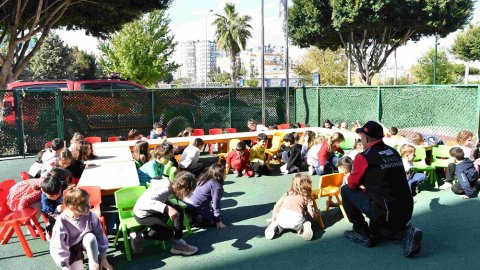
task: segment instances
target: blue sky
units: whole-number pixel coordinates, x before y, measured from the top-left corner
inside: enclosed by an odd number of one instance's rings
[[[220,13],[227,0],[174,0],[168,11],[169,16],[171,20],[171,29],[175,36],[175,40],[179,42],[189,40],[204,40],[206,31],[208,39],[212,40],[213,36],[214,30],[211,24],[214,18],[213,14],[207,14],[209,10],[213,10],[213,13]],[[265,10],[265,44],[270,43],[276,45],[284,45],[284,39],[281,30],[281,20],[279,16],[279,6],[280,0],[264,0]],[[261,0],[229,0],[228,2],[234,3],[238,12],[243,15],[247,14],[252,17],[252,39],[248,42],[247,47],[260,45],[261,35]],[[433,47],[434,43],[433,37],[425,37],[416,43],[410,42],[405,46],[401,47],[397,52],[397,58],[400,66],[408,67],[416,63],[417,59],[421,57],[429,48]],[[92,52],[96,52],[97,40],[87,36],[78,31],[59,31],[60,36],[70,45],[77,45],[81,49]],[[449,48],[453,42],[456,33],[453,33],[445,38],[440,40],[440,48]],[[475,10],[472,22],[477,24],[480,20],[480,2],[475,3]],[[304,50],[290,45],[290,52],[292,57],[297,58],[303,54]],[[173,59],[178,61],[178,54]]]

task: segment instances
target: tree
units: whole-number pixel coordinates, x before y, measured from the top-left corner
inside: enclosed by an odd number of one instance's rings
[[[97,71],[96,58],[94,55],[78,49],[77,47],[74,47],[71,52],[73,61],[71,68],[71,75],[73,78],[83,80],[96,78]]]
[[[413,75],[415,76],[419,83],[426,84],[433,84],[434,56],[434,49],[430,49],[427,53],[418,60],[418,64],[413,67],[412,70]],[[446,50],[438,50],[437,55],[437,68],[436,83],[441,84],[449,84],[457,82],[457,77],[455,69],[455,65],[453,65],[448,59]]]
[[[32,73],[32,78],[38,80],[43,79],[66,79],[72,77],[71,68],[73,60],[72,53],[72,49],[65,45],[58,35],[54,34],[50,34],[45,40],[40,49],[32,59],[30,65],[30,69]]]
[[[298,65],[295,70],[300,77],[300,81],[303,83],[312,85],[312,74],[314,70],[319,74],[321,79],[320,82],[324,85],[345,85],[347,82],[346,72],[348,63],[347,58],[340,50],[334,51],[328,49],[324,50],[321,50],[315,47],[310,47],[307,51],[301,58]]]
[[[177,43],[173,41],[175,37],[170,34],[169,24],[170,20],[164,11],[157,10],[147,14],[142,18],[134,21],[125,25],[121,31],[109,38],[109,42],[104,42],[99,45],[99,49],[103,54],[100,59],[100,64],[104,71],[120,73],[124,77],[143,85],[150,86],[166,78],[168,74],[175,71],[179,66],[175,63],[169,61]]]
[[[465,69],[465,83],[468,83],[469,69],[469,61],[476,61],[480,60],[480,26],[476,26],[470,25],[467,30],[463,31],[456,36],[452,49],[453,54],[459,59],[466,62]]]
[[[244,82],[245,86],[248,87],[258,87],[259,83],[260,82],[256,79],[252,78],[250,79],[246,79]]]
[[[328,48],[332,49],[343,48],[348,58],[353,60],[360,74],[361,80],[370,85],[372,77],[382,68],[390,54],[397,48],[410,40],[417,41],[422,37],[437,34],[442,37],[460,28],[467,23],[473,12],[474,0],[468,0],[396,0],[376,0],[364,1],[342,0],[293,0],[294,4],[289,10],[289,24],[290,36],[294,44],[303,47],[315,46],[322,49]]]
[[[0,54],[0,89],[6,88],[6,84],[16,79],[32,58],[38,51],[51,30],[60,27],[64,27],[68,30],[77,30],[82,29],[93,36],[105,38],[108,34],[119,30],[122,25],[135,19],[143,13],[156,9],[166,9],[172,0],[158,0],[154,1],[134,0],[40,0],[33,1],[29,0],[0,0],[0,6],[2,10],[0,17],[0,47],[5,48]]]
[[[253,29],[249,23],[251,21],[251,17],[247,15],[239,15],[235,10],[235,4],[226,3],[224,10],[224,14],[215,14],[216,18],[213,24],[216,28],[215,37],[218,50],[224,50],[230,58],[231,64],[231,80],[234,86],[235,85],[238,77],[236,64],[236,56],[240,51],[245,49],[246,43],[248,38],[251,38],[251,34],[250,29]]]

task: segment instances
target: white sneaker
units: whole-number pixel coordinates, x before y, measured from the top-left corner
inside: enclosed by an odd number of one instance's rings
[[[313,237],[313,232],[311,222],[307,221],[303,224],[303,231],[301,235],[304,240],[308,241],[312,239]]]
[[[313,176],[315,172],[314,168],[312,167],[314,166],[310,166],[309,165],[308,170],[309,175]]]
[[[135,253],[142,253],[143,251],[143,243],[144,237],[143,239],[143,234],[140,230],[140,232],[131,232],[130,235],[131,239],[131,243],[132,251]]]
[[[447,190],[451,189],[452,185],[451,183],[447,182],[446,182],[441,186],[438,188],[441,190]]]
[[[194,246],[189,245],[189,244],[182,240],[180,241],[182,242],[176,243],[174,242],[170,251],[172,254],[179,255],[184,255],[189,256],[195,254],[198,250],[198,248]]]
[[[278,224],[274,221],[268,225],[268,226],[265,231],[265,237],[268,241],[269,240],[273,239],[276,233],[277,225]]]

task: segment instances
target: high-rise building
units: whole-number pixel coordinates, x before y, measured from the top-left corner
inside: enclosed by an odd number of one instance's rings
[[[213,41],[188,41],[180,43],[180,53],[181,65],[177,72],[176,77],[181,78],[185,78],[189,79],[193,83],[204,83],[207,74],[216,68],[216,43]]]

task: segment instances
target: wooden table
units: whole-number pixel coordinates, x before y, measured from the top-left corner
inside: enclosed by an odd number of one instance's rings
[[[102,196],[111,195],[117,190],[124,187],[135,186],[140,185],[136,167],[134,161],[119,161],[115,162],[104,163],[85,168],[78,184],[79,187],[84,186],[99,186],[102,192]]]
[[[94,145],[93,143],[93,149],[96,156],[96,158],[91,160],[86,161],[85,164],[100,164],[116,162],[123,161],[132,161],[133,159],[132,154],[129,147],[109,147],[97,148],[95,143]]]
[[[210,143],[214,144],[219,143],[227,142],[232,139],[247,140],[253,139],[257,138],[258,134],[264,133],[271,138],[275,132],[280,132],[289,133],[294,132],[302,134],[308,130],[319,132],[322,134],[330,134],[338,131],[330,129],[316,127],[309,127],[305,128],[292,129],[278,130],[272,130],[257,132],[242,132],[232,133],[213,135],[193,136],[187,137],[174,137],[166,139],[175,146],[184,146],[188,145],[196,138],[202,138],[205,144]],[[106,148],[115,147],[123,147],[127,146],[131,148],[134,146],[137,141],[119,141],[115,142],[106,142],[98,143],[94,144],[94,149]],[[151,140],[146,140],[149,144],[149,148],[153,148],[162,143],[164,141],[161,139],[149,139]],[[356,134],[352,132],[348,132],[348,133]]]

